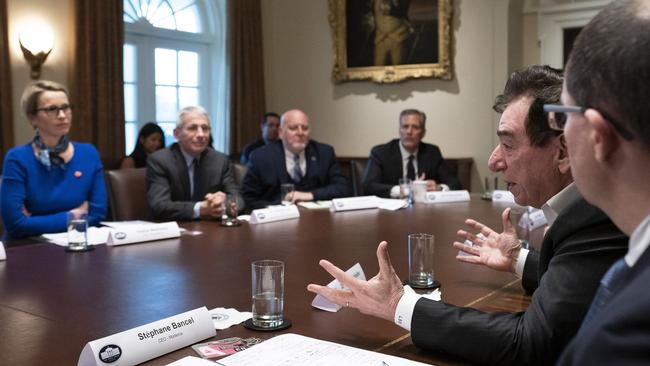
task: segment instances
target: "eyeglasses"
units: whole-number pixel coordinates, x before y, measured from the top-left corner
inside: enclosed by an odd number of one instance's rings
[[[567,120],[567,113],[578,113],[583,114],[588,109],[593,107],[569,106],[553,104],[544,104],[543,108],[548,114],[548,123],[550,128],[557,131],[563,131]],[[604,112],[599,109],[599,113],[604,117],[607,122],[611,124],[618,133],[626,140],[631,141],[634,137],[632,133],[621,124]]]
[[[72,108],[72,106],[67,104],[62,104],[64,105],[56,106],[51,106],[43,108],[39,108],[34,111],[38,112],[41,111],[45,112],[48,116],[53,117],[54,117],[58,116],[60,111],[63,111],[66,115],[70,113]]]

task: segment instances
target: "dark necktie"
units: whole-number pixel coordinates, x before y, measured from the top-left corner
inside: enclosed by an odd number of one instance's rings
[[[583,321],[582,326],[583,327],[598,316],[599,312],[609,303],[617,291],[626,283],[626,279],[630,272],[631,268],[625,262],[624,258],[621,258],[613,264],[601,279],[599,287],[588,311]]]
[[[415,172],[414,161],[414,157],[413,155],[409,155],[407,165],[407,173],[406,178],[407,178],[411,180],[415,180]]]
[[[195,158],[193,161],[193,189],[192,197],[193,201],[198,202],[203,200],[201,192],[201,171],[199,163],[199,160]]]
[[[300,158],[298,154],[294,154],[294,164],[293,175],[292,179],[297,183],[301,181],[303,174],[303,173],[300,166]]]

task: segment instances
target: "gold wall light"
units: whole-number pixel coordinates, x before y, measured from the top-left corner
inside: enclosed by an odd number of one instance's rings
[[[54,43],[53,31],[46,24],[32,24],[22,30],[19,36],[19,43],[23,54],[31,69],[30,75],[32,79],[37,79],[40,77],[41,67],[53,49]]]

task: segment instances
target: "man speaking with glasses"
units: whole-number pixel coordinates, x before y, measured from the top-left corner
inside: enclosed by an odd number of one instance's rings
[[[211,129],[207,112],[200,106],[184,107],[179,113],[174,134],[178,142],[169,147],[153,153],[147,160],[147,198],[155,220],[189,220],[203,218],[220,218],[223,212],[222,207],[227,195],[235,195],[237,202],[237,206],[240,211],[244,206],[233,176],[233,170],[227,156],[208,147],[209,145]]]

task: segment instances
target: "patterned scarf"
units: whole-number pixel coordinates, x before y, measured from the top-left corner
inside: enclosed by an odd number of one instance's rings
[[[57,145],[53,148],[47,148],[41,140],[40,135],[36,134],[33,140],[33,144],[38,148],[38,158],[41,164],[43,164],[49,170],[52,166],[64,168],[65,167],[63,158],[60,157],[60,154],[64,152],[68,148],[69,140],[67,136],[65,135],[61,137]]]

